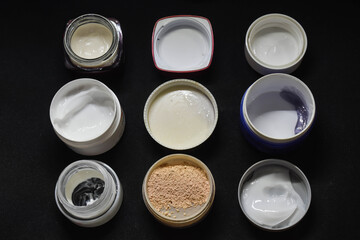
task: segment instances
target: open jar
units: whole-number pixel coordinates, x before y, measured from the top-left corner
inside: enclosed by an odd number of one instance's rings
[[[55,193],[55,197],[56,203],[59,209],[69,220],[78,225],[84,227],[95,227],[104,224],[114,217],[121,205],[123,196],[123,191],[119,180],[115,172],[107,165],[99,161],[91,160],[79,160],[69,165],[62,171],[56,184]]]
[[[100,81],[88,78],[81,78],[69,82],[59,89],[54,96],[50,106],[50,119],[56,134],[66,145],[76,152],[83,155],[96,155],[104,153],[114,147],[120,139],[124,131],[125,125],[125,116],[119,101],[113,91]]]
[[[69,21],[66,28],[63,41],[65,52],[65,66],[70,69],[91,72],[98,72],[112,69],[118,66],[120,62],[123,50],[123,35],[119,21],[113,18],[106,18],[97,14],[86,14]]]

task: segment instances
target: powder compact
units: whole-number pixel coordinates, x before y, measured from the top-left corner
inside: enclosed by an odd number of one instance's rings
[[[173,227],[183,227],[190,226],[200,221],[206,216],[210,209],[214,200],[215,194],[215,183],[212,174],[205,164],[198,159],[189,155],[183,154],[173,154],[164,157],[153,164],[148,171],[144,179],[142,187],[142,193],[144,202],[150,213],[163,224]]]

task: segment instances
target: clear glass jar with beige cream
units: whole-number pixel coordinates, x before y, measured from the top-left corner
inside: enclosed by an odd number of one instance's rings
[[[123,35],[119,21],[113,18],[107,18],[97,14],[86,14],[69,21],[66,28],[63,41],[65,52],[65,65],[68,69],[89,72],[97,72],[110,70],[118,66],[121,60],[123,49]]]

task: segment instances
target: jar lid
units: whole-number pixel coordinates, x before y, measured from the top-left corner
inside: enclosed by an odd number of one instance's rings
[[[168,72],[183,73],[194,72],[204,70],[210,66],[212,59],[214,47],[214,40],[213,33],[210,21],[205,17],[189,15],[178,15],[174,16],[170,16],[159,19],[155,24],[152,36],[152,52],[154,64],[159,70]]]

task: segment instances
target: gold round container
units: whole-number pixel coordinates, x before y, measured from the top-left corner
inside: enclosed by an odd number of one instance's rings
[[[203,162],[196,158],[192,156],[184,154],[172,154],[164,157],[159,160],[152,165],[145,176],[142,187],[142,193],[144,202],[146,206],[149,211],[157,220],[166,225],[172,227],[185,227],[190,226],[197,223],[203,219],[207,214],[211,208],[214,200],[215,194],[215,183],[212,175],[209,169]],[[159,167],[164,166],[178,165],[181,164],[197,167],[203,170],[205,173],[209,182],[210,189],[209,190],[209,194],[205,203],[200,205],[194,206],[184,209],[177,209],[173,208],[169,210],[174,214],[171,217],[166,214],[166,209],[157,210],[152,204],[149,198],[147,190],[147,186],[149,178],[154,170]]]

